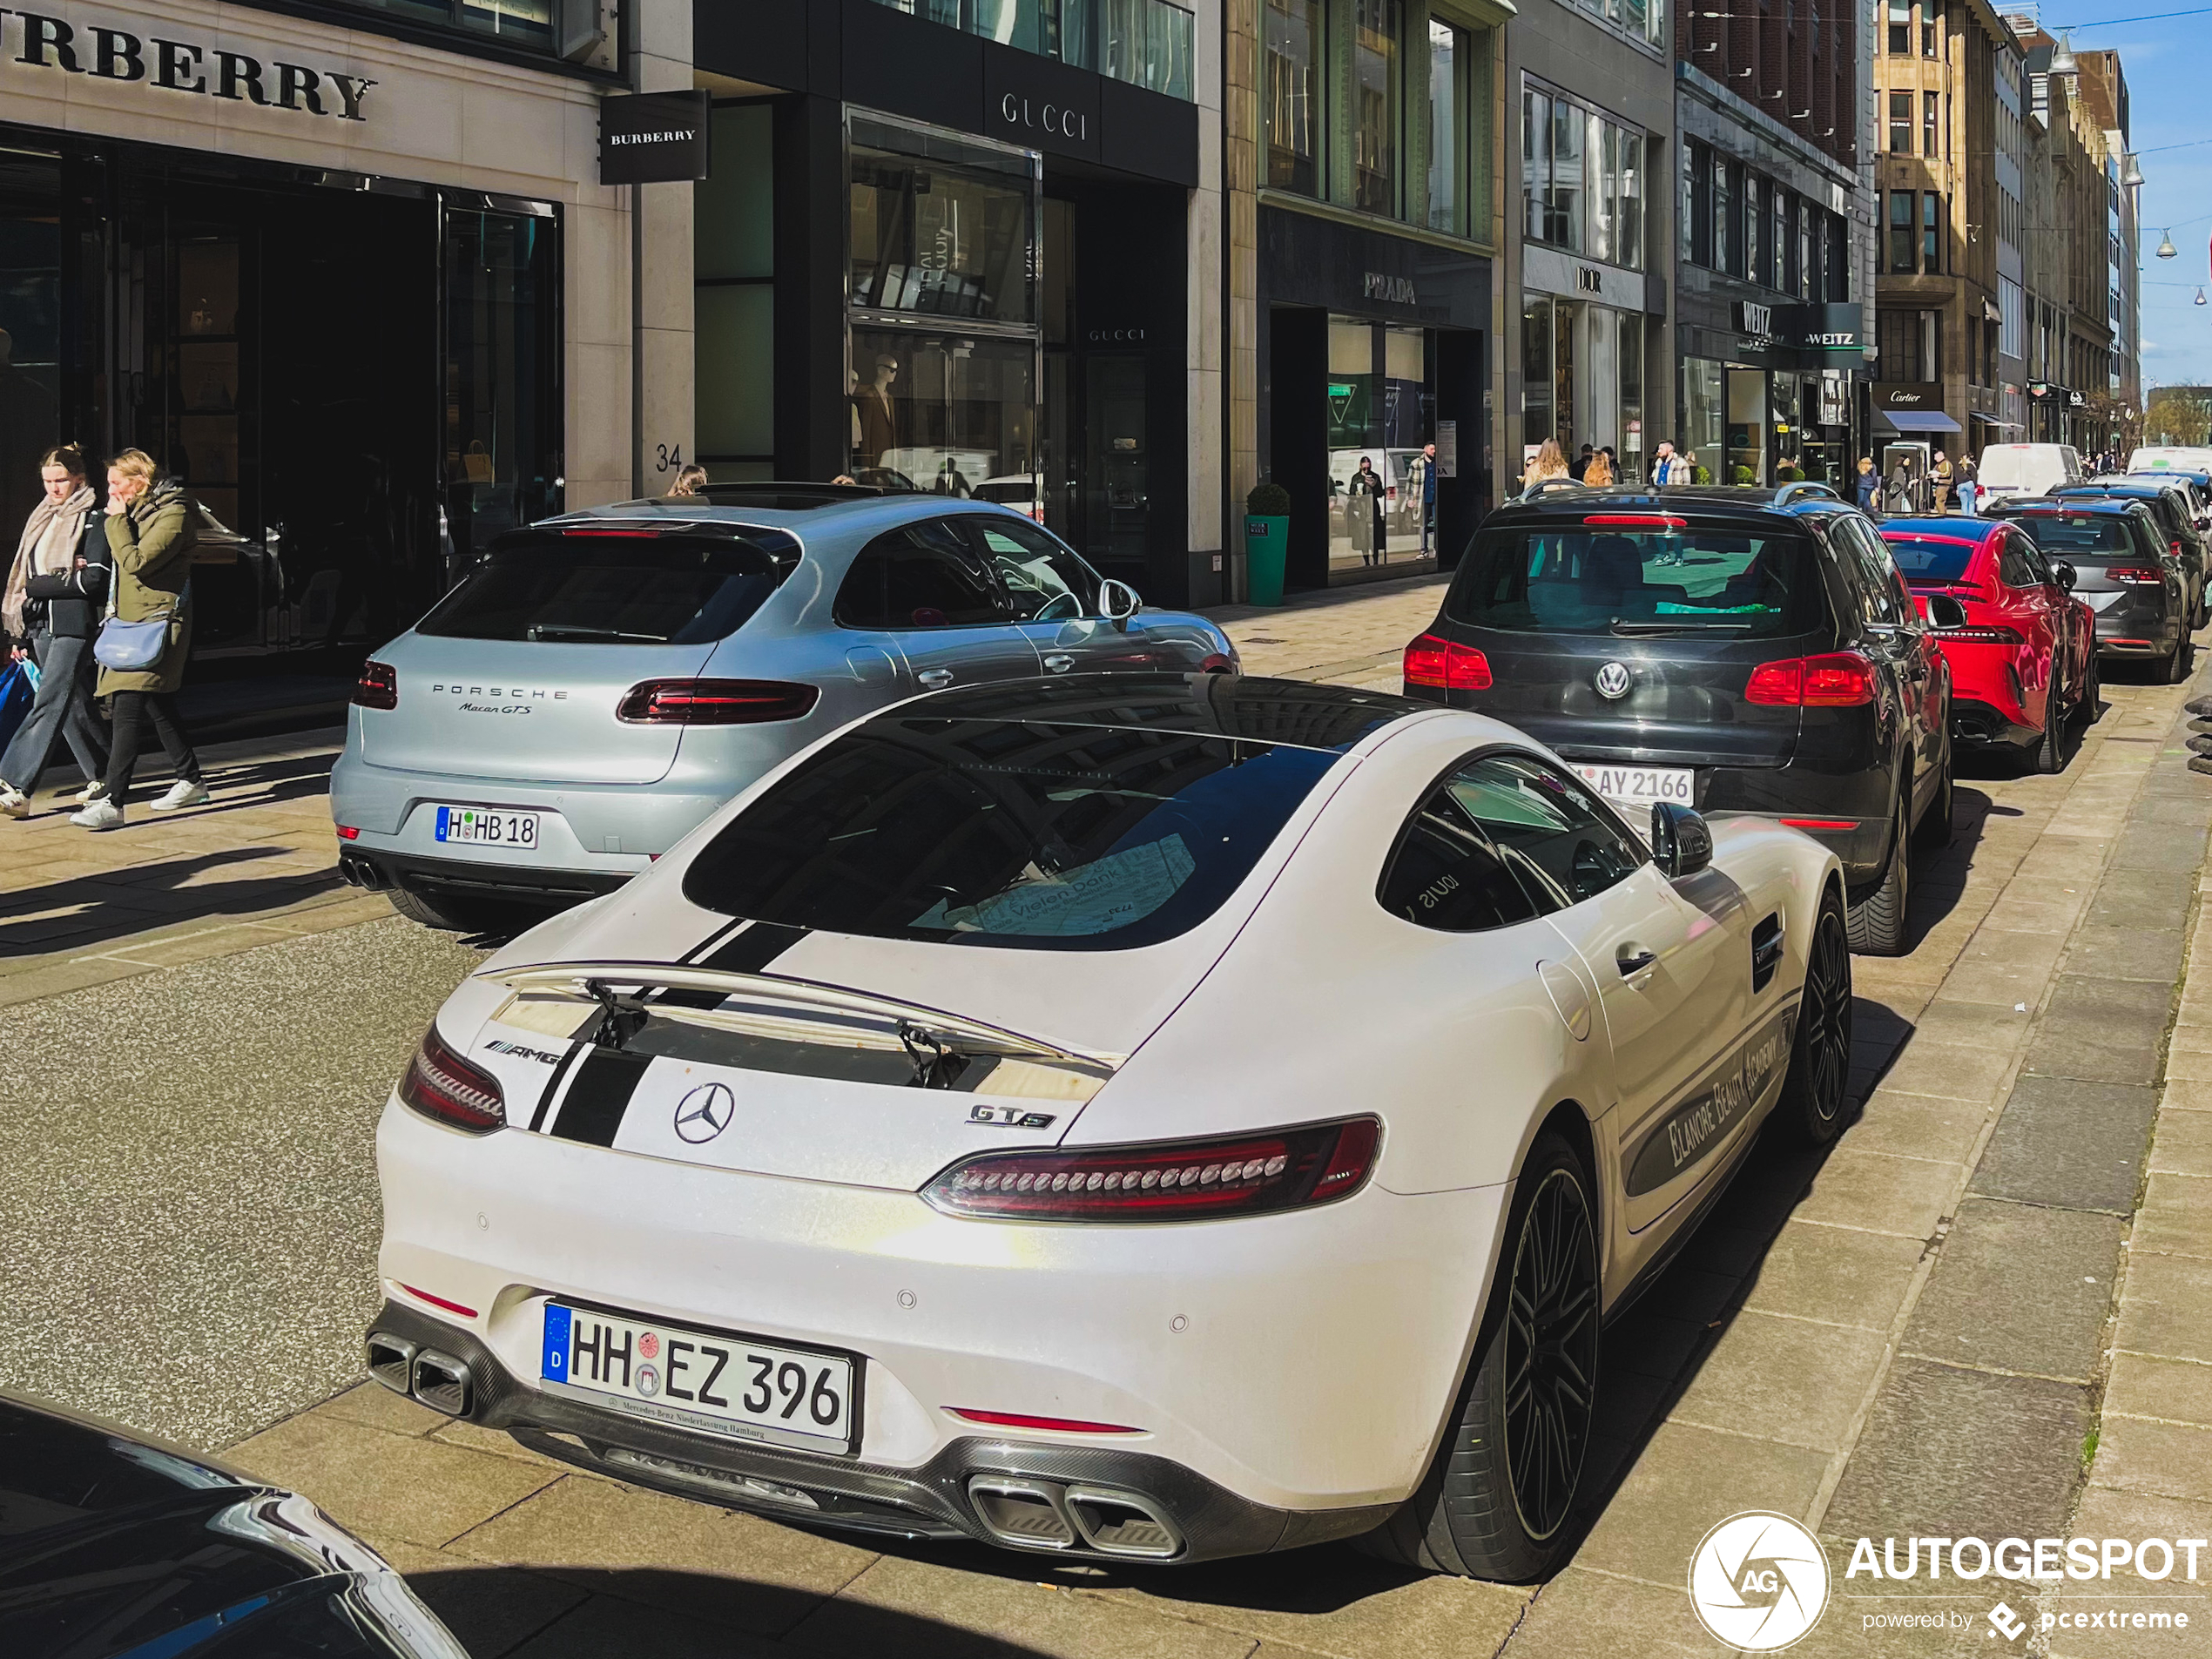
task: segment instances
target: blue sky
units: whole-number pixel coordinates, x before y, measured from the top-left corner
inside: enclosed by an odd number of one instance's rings
[[[2131,136],[2146,181],[2141,195],[2141,319],[2143,370],[2146,384],[2212,384],[2212,307],[2193,304],[2199,286],[2212,282],[2212,123],[2206,87],[2207,43],[2212,41],[2212,3],[2196,14],[2137,22],[2148,14],[2182,10],[2191,0],[2046,0],[2040,10],[2044,27],[2054,35],[2071,26],[2076,47],[2120,51],[2130,94]],[[2163,260],[2154,256],[2162,232],[2170,226],[2178,257]]]

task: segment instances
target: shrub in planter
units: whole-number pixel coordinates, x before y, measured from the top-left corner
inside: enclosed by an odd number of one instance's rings
[[[1263,481],[1253,487],[1247,497],[1247,511],[1249,516],[1263,517],[1282,517],[1290,515],[1291,502],[1289,492],[1281,484],[1270,481]]]

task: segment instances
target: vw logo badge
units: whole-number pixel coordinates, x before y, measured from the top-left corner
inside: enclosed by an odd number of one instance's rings
[[[1618,699],[1627,695],[1631,688],[1632,676],[1627,666],[1617,661],[1605,663],[1595,673],[1594,683],[1598,693],[1609,699]]]
[[[679,1137],[690,1144],[702,1144],[713,1139],[727,1128],[734,1115],[734,1097],[731,1089],[720,1082],[711,1082],[694,1089],[684,1096],[676,1107],[673,1125]]]

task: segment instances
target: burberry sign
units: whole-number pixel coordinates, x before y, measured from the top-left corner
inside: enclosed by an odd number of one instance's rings
[[[14,44],[13,63],[94,79],[139,84],[180,94],[201,96],[347,121],[365,121],[363,102],[375,82],[368,78],[283,61],[264,61],[248,54],[98,24],[77,24],[52,15],[0,7],[0,55]]]

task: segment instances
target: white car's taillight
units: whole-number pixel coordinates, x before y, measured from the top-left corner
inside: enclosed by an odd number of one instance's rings
[[[1381,1136],[1379,1120],[1364,1116],[1329,1123],[1205,1141],[981,1154],[953,1164],[932,1181],[921,1194],[934,1207],[954,1215],[1012,1219],[1098,1222],[1182,1221],[1262,1213],[1331,1202],[1359,1190],[1373,1169]]]
[[[502,1091],[496,1079],[456,1055],[440,1037],[434,1024],[425,1035],[400,1083],[398,1092],[402,1102],[422,1115],[469,1133],[483,1134],[506,1126]]]

